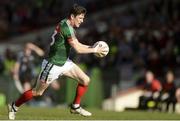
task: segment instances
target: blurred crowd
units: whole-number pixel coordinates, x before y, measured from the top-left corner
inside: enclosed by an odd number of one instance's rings
[[[179,93],[180,87],[178,87],[175,83],[175,79],[174,72],[170,70],[165,73],[163,80],[159,80],[152,71],[147,71],[144,76],[144,80],[142,84],[141,85],[142,91],[143,89],[143,93],[139,98],[139,109],[147,110],[149,109],[154,110],[158,110],[164,112],[171,112],[171,113],[176,111],[176,104],[180,103],[179,101],[180,99],[180,95]]]
[[[171,69],[178,69],[180,62],[180,40],[179,42],[180,36],[180,15],[179,10],[180,2],[174,3],[173,5],[173,0],[169,0],[165,1],[161,0],[160,2],[152,2],[144,6],[135,6],[127,10],[118,12],[118,11],[111,13],[107,16],[100,15],[99,19],[91,20],[86,25],[87,30],[83,29],[84,33],[82,34],[83,38],[79,40],[86,40],[87,43],[93,43],[93,41],[102,40],[106,41],[110,45],[111,49],[110,52],[109,57],[105,58],[107,59],[106,68],[110,64],[111,67],[116,65],[120,66],[124,64],[130,64],[134,67],[132,68],[137,70],[141,68],[149,69],[155,72],[160,77],[166,70]],[[96,26],[91,26],[93,22]]]
[[[109,1],[97,0],[73,0],[75,1],[69,0],[64,1],[58,0],[48,0],[45,2],[42,0],[30,0],[26,1],[22,0],[18,0],[14,1],[10,0],[1,0],[0,3],[0,40],[3,39],[13,36],[19,35],[25,33],[42,28],[49,26],[51,26],[59,21],[59,19],[60,19],[65,16],[67,12],[65,11],[67,10],[72,6],[73,2],[76,2],[86,7],[89,13],[97,12],[97,11],[105,9],[116,5],[125,3],[132,0],[125,1],[121,0],[113,0]]]

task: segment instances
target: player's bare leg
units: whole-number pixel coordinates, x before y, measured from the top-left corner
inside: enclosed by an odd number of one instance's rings
[[[37,96],[41,96],[46,89],[49,85],[50,84],[47,84],[41,81],[39,81],[39,82],[35,88],[31,90],[29,90],[23,93],[19,99],[14,102],[13,102],[10,104],[8,104],[8,109],[9,113],[8,115],[10,120],[14,120],[15,119],[15,115],[17,112],[19,107],[23,104],[27,102],[32,99],[32,98]]]
[[[25,82],[23,85],[24,92],[30,90],[32,88],[30,83],[29,82]]]
[[[91,116],[92,114],[84,109],[80,106],[81,98],[85,93],[87,89],[88,85],[90,81],[89,77],[75,64],[74,64],[73,68],[69,71],[65,73],[64,74],[64,75],[74,79],[78,80],[79,83],[76,90],[76,95],[73,103],[70,110],[71,113],[79,114],[83,116]]]

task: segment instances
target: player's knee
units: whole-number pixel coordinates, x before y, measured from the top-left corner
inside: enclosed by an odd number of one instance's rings
[[[43,92],[39,91],[38,93],[37,91],[37,96],[42,96],[43,94]]]
[[[33,96],[42,96],[43,94],[43,92],[39,91],[33,91]]]
[[[90,82],[90,78],[87,76],[84,81],[84,85],[88,86]]]

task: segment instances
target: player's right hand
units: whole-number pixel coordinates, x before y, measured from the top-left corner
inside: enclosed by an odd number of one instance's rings
[[[94,46],[93,46],[95,51],[93,52],[99,54],[103,54],[107,52],[108,50],[107,51],[106,47],[99,46],[99,44],[97,43],[95,43]]]

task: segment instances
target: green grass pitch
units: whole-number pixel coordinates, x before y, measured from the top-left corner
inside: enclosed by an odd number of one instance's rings
[[[87,109],[93,113],[94,114],[90,117],[84,117],[77,114],[70,114],[69,109],[67,108],[52,108],[34,107],[29,107],[23,106],[18,112],[16,116],[16,119],[19,120],[180,120],[180,114],[178,114],[172,113],[174,114],[158,112],[136,111],[127,111],[121,112],[105,111],[98,109]],[[0,120],[7,120],[7,108],[5,107],[0,107]]]

